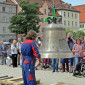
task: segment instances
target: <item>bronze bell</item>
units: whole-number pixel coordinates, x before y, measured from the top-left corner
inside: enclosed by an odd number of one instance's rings
[[[73,54],[70,50],[66,41],[66,32],[64,26],[62,24],[58,24],[53,23],[46,25],[43,29],[43,33],[44,39],[43,37],[42,45],[39,50],[42,57],[43,58],[69,58],[73,56]]]

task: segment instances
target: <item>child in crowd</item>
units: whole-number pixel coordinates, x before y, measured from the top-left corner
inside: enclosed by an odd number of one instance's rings
[[[77,75],[76,74],[76,66],[80,61],[81,60],[83,55],[82,54],[83,46],[81,45],[81,41],[82,40],[78,39],[76,41],[76,45],[75,43],[72,50],[74,53],[74,71],[73,76]]]
[[[7,65],[10,66],[11,66],[11,59],[12,61],[11,56],[12,56],[11,53],[11,45],[8,45],[7,56]]]

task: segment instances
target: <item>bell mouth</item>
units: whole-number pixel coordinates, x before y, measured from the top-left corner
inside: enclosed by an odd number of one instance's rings
[[[74,57],[73,53],[39,53],[41,54],[41,58],[59,58],[57,59],[62,58],[70,58]]]

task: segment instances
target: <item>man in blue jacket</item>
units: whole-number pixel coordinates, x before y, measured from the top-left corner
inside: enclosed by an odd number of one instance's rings
[[[2,43],[4,42],[2,41],[1,40],[0,49],[0,55],[2,58],[2,65],[5,64],[6,64],[6,59],[4,58],[8,56],[5,56],[7,49],[6,45]]]
[[[26,37],[27,40],[23,42],[22,46],[21,47],[22,61],[22,73],[23,75],[24,85],[36,85],[35,71],[35,65],[36,59],[37,57],[42,64],[43,62],[39,53],[38,49],[36,45],[36,41],[35,43],[36,37],[37,35],[35,31],[31,30],[30,30],[27,35],[27,39]]]

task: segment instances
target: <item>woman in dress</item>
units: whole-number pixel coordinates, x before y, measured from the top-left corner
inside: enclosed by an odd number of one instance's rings
[[[76,70],[76,66],[80,61],[82,58],[82,54],[83,46],[81,45],[81,41],[82,40],[78,39],[76,41],[76,45],[75,43],[72,50],[74,53],[74,71],[73,76],[75,76],[77,71]]]

